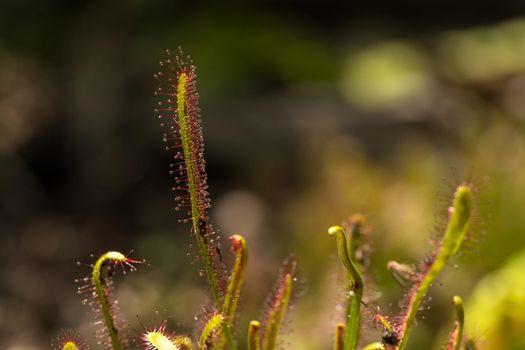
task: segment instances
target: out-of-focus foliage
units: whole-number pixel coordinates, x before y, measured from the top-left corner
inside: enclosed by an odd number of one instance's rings
[[[427,60],[423,57],[422,52],[409,43],[397,42],[382,42],[373,47],[349,55],[345,70],[343,74],[342,91],[351,103],[364,107],[373,109],[391,107],[411,99],[422,98],[431,83]]]
[[[525,345],[523,334],[525,327],[525,317],[522,311],[525,307],[525,280],[522,275],[525,270],[525,254],[521,252],[509,260],[503,267],[480,280],[473,292],[467,310],[469,317],[469,328],[473,337],[479,339],[482,348],[491,349],[495,348],[514,349],[523,349]]]
[[[468,30],[454,31],[444,35],[440,40],[440,50],[443,57],[447,57],[446,61],[447,65],[446,69],[451,78],[469,82],[488,82],[515,74],[516,72],[525,70],[525,64],[523,60],[525,53],[525,19],[516,19],[499,24],[473,28]]]

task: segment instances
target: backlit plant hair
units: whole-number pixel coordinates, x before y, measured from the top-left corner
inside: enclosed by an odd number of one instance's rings
[[[262,340],[262,350],[272,350],[276,347],[278,335],[284,320],[286,312],[289,306],[292,293],[292,289],[294,277],[296,270],[296,263],[293,258],[289,258],[284,262],[279,274],[279,276],[273,291],[267,301],[263,326],[264,328]]]
[[[450,258],[457,254],[469,228],[471,216],[473,198],[471,186],[467,184],[459,185],[454,194],[452,205],[449,209],[449,218],[447,227],[441,243],[438,247],[437,254],[426,262],[425,268],[420,275],[408,294],[406,302],[406,307],[399,321],[394,328],[397,336],[400,342],[396,349],[403,350],[407,345],[408,341],[415,319],[417,313],[429,289],[446,265]]]
[[[80,337],[75,331],[66,331],[62,330],[53,340],[51,344],[53,350],[89,350],[90,348],[88,344],[82,339]]]
[[[213,344],[214,340],[218,339],[222,333],[224,320],[224,316],[218,312],[210,318],[204,327],[201,333],[199,340],[199,350],[203,350],[210,349],[209,344]]]
[[[175,182],[173,189],[178,193],[176,197],[177,204],[176,209],[186,211],[187,217],[180,221],[192,223],[192,231],[196,238],[201,258],[216,306],[220,308],[224,292],[221,283],[223,278],[221,266],[217,256],[218,247],[213,238],[214,234],[210,224],[207,211],[210,205],[204,157],[204,148],[198,99],[195,68],[189,56],[185,56],[180,48],[174,57],[168,49],[167,53],[168,57],[159,63],[163,69],[154,76],[159,81],[159,86],[155,94],[159,99],[156,111],[165,131],[163,139],[166,145],[165,149],[173,152],[174,161],[170,166]]]
[[[173,334],[168,334],[167,331],[166,320],[158,327],[148,330],[144,331],[141,337],[145,350],[193,350],[193,343],[191,339],[185,336],[176,336]]]
[[[172,336],[166,333],[166,324],[165,322],[160,326],[152,330],[146,331],[143,334],[141,338],[143,342],[145,350],[180,350],[179,346],[175,342]]]
[[[95,313],[95,317],[99,320],[95,323],[103,326],[97,330],[97,335],[100,343],[104,345],[107,349],[122,350],[125,346],[126,340],[121,338],[119,327],[119,322],[115,303],[111,300],[110,293],[112,282],[112,277],[116,266],[121,266],[125,272],[124,267],[126,266],[133,270],[135,269],[133,263],[141,263],[138,261],[130,259],[120,252],[110,251],[100,256],[93,266],[90,278],[83,279],[87,282],[91,283],[79,288],[79,292],[88,292],[92,299],[89,303]]]
[[[194,349],[193,342],[190,337],[184,336],[177,336],[174,340],[175,345],[181,350],[192,350]]]

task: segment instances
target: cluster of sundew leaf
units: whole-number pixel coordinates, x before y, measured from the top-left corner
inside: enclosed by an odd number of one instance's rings
[[[468,231],[472,214],[472,190],[470,184],[461,184],[455,191],[452,204],[449,209],[449,215],[448,224],[442,239],[430,257],[424,260],[418,271],[412,266],[391,261],[386,265],[400,283],[412,283],[410,290],[407,294],[401,314],[393,325],[385,316],[378,314],[374,315],[374,322],[381,325],[384,330],[381,341],[369,344],[363,348],[367,350],[380,349],[386,349],[405,350],[418,311],[428,291],[450,259],[458,253]],[[346,324],[337,324],[335,333],[334,350],[356,350],[359,336],[360,320],[360,307],[362,303],[363,287],[363,281],[358,266],[355,261],[352,231],[349,236],[341,226],[334,226],[329,229],[329,234],[336,237],[338,254],[347,273],[348,287],[348,297],[346,319]],[[458,295],[452,299],[456,309],[457,319],[455,323],[455,327],[450,337],[447,349],[461,350],[463,327],[463,315],[462,300]]]
[[[208,321],[204,329],[215,323],[213,341],[216,348],[221,349],[227,346],[231,350],[236,348],[232,330],[247,260],[247,249],[243,236],[235,235],[230,238],[236,259],[227,283],[217,240],[219,239],[212,229],[207,212],[210,207],[210,203],[205,166],[203,140],[196,82],[195,68],[189,56],[185,56],[180,48],[174,56],[167,50],[167,58],[159,63],[163,69],[154,76],[160,84],[155,93],[159,100],[156,112],[164,129],[163,140],[166,144],[166,149],[174,152],[174,162],[170,166],[176,185],[172,189],[177,192],[177,210],[186,210],[187,217],[180,221],[192,223],[192,231],[195,235],[214,301],[216,312]],[[268,303],[264,327],[264,335],[261,341],[263,349],[271,349],[275,347],[277,335],[283,320],[285,312],[289,304],[295,262],[289,262],[285,265],[288,272],[280,278],[287,283],[285,287],[279,284],[279,294],[273,296],[272,302]],[[216,321],[221,314],[220,328]],[[205,337],[208,342],[211,337]]]
[[[237,349],[232,332],[247,260],[247,248],[243,236],[236,235],[229,237],[236,257],[227,288],[223,265],[218,259],[217,238],[209,222],[207,211],[210,205],[203,152],[203,141],[198,100],[195,84],[195,69],[189,57],[185,57],[180,49],[174,58],[168,50],[168,58],[160,63],[166,70],[155,75],[160,84],[155,94],[160,98],[156,111],[162,121],[161,126],[168,129],[163,137],[167,150],[175,150],[171,173],[175,176],[176,186],[171,189],[180,193],[176,196],[177,210],[186,210],[188,217],[179,221],[192,223],[192,231],[196,237],[214,300],[215,309],[203,327],[198,340],[198,349]],[[368,344],[363,350],[388,349],[404,350],[418,309],[428,290],[451,257],[457,254],[468,229],[471,214],[472,196],[470,185],[460,185],[456,191],[446,232],[436,252],[415,272],[413,267],[392,261],[387,266],[399,279],[413,283],[402,313],[393,326],[385,316],[378,314],[373,319],[385,329],[381,341]],[[356,350],[359,336],[361,306],[363,293],[363,280],[357,263],[365,263],[367,251],[357,256],[353,241],[362,228],[363,216],[355,216],[346,225],[350,234],[348,238],[344,228],[337,226],[331,227],[328,232],[336,237],[338,253],[347,273],[348,289],[348,301],[346,322],[337,324],[334,340],[334,350]],[[139,263],[117,252],[108,252],[100,257],[94,265],[91,276],[81,280],[89,285],[79,288],[79,293],[89,293],[89,298],[84,301],[92,306],[99,320],[99,343],[109,349],[120,350],[126,347],[127,343],[120,334],[116,306],[110,299],[111,279],[115,267],[127,265],[133,270],[133,263]],[[284,263],[274,290],[267,301],[262,324],[255,319],[248,324],[247,350],[274,350],[278,344],[277,339],[286,312],[289,307],[296,266],[295,260],[291,259]],[[160,327],[144,331],[140,339],[146,350],[183,350],[194,349],[193,341],[187,337],[168,334],[164,323]],[[461,298],[456,296],[453,300],[456,309],[457,319],[449,340],[448,349],[461,350],[463,327],[463,311]],[[57,338],[54,347],[61,350],[79,350],[88,349],[87,345],[73,336]],[[474,349],[475,343],[469,339],[463,349]]]
[[[225,345],[230,349],[236,349],[236,344],[233,338],[229,340],[225,329],[232,329],[234,325],[235,312],[238,302],[247,260],[247,252],[246,243],[243,237],[238,235],[232,235],[230,239],[236,258],[230,277],[226,295],[221,308],[210,316],[204,326],[199,339],[199,349],[224,349]],[[257,320],[252,320],[249,324],[248,328],[247,349],[252,350],[274,350],[278,345],[278,338],[286,313],[289,308],[292,291],[292,286],[296,278],[296,262],[292,257],[284,262],[273,290],[267,299],[263,315],[263,325]],[[262,338],[260,335],[262,329]]]

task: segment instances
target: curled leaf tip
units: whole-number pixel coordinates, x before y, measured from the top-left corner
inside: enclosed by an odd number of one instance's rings
[[[261,324],[260,322],[256,320],[252,320],[249,324],[248,333],[248,350],[260,350],[260,332]]]
[[[328,230],[328,232],[330,235],[334,235],[338,233],[339,232],[344,232],[343,228],[340,226],[331,226]]]
[[[469,222],[471,215],[473,198],[471,186],[467,185],[459,185],[455,193],[452,205],[449,209],[449,215],[450,213],[449,222],[443,240],[443,252],[448,256],[452,256],[456,255],[460,248],[467,232],[469,227]]]
[[[233,235],[229,237],[229,239],[232,245],[232,249],[235,251],[237,251],[241,249],[245,249],[246,247],[246,242],[244,238],[240,235]]]
[[[347,304],[346,321],[345,347],[350,348],[355,348],[357,345],[360,323],[360,310],[363,291],[363,282],[361,274],[353,260],[352,237],[349,237],[348,242],[344,229],[340,226],[333,226],[328,229],[328,234],[335,236],[338,254],[341,261],[347,273],[348,280],[349,284],[348,289],[348,294],[350,297]]]
[[[239,300],[247,263],[247,249],[245,239],[239,235],[233,235],[229,237],[234,253],[236,256],[235,261],[225,295],[223,301],[221,311],[224,316],[223,335],[228,344],[229,350],[235,350],[235,345],[231,329],[232,329]],[[222,343],[224,339],[220,339],[220,343]]]
[[[455,308],[456,314],[456,319],[449,344],[449,350],[460,350],[463,335],[464,321],[464,316],[463,301],[460,296],[454,296],[452,301]]]
[[[468,221],[469,218],[473,200],[472,189],[470,185],[460,185],[457,189],[454,198],[454,207],[456,212],[459,211],[462,216],[462,221]]]
[[[334,339],[334,343],[333,350],[343,350],[344,348],[344,339],[345,325],[342,323],[338,323],[336,326],[335,334]]]
[[[457,310],[462,309],[463,309],[463,301],[461,297],[459,296],[454,296],[453,298],[453,302],[456,307]]]
[[[257,330],[259,329],[261,325],[259,321],[255,320],[251,320],[249,326],[251,331],[252,330]]]
[[[142,263],[141,261],[133,260],[121,253],[116,251],[109,251],[99,257],[92,269],[91,276],[91,288],[86,290],[91,292],[91,295],[94,299],[93,307],[96,315],[102,317],[100,324],[106,326],[99,331],[99,335],[103,343],[108,344],[108,349],[110,346],[115,350],[121,350],[125,343],[120,337],[118,325],[118,319],[115,308],[109,297],[108,282],[111,278],[114,267],[118,265],[128,267],[132,270],[135,270],[134,263]]]
[[[132,259],[117,251],[111,251],[106,253],[99,259],[101,259],[105,261],[110,261],[114,263],[123,264],[127,265],[131,270],[135,270],[136,269],[134,265],[132,264],[143,264],[146,262],[144,261]]]

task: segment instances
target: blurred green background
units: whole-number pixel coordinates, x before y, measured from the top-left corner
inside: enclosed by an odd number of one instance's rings
[[[330,349],[334,325],[342,319],[342,272],[326,229],[358,211],[366,216],[369,245],[373,248],[367,273],[366,299],[372,310],[365,310],[362,341],[377,340],[381,332],[370,323],[374,308],[395,318],[404,291],[385,270],[387,260],[416,264],[433,249],[429,239],[440,235],[453,187],[462,181],[472,181],[477,191],[476,218],[464,253],[448,268],[433,289],[417,324],[410,349],[438,349],[453,323],[452,295],[461,294],[466,301],[467,334],[476,337],[481,349],[525,349],[525,215],[525,16],[524,2],[503,0],[489,6],[473,1],[381,1],[358,3],[283,1],[258,1],[211,5],[170,1],[2,1],[0,5],[0,348],[11,350],[50,349],[49,342],[62,329],[78,329],[94,347],[92,313],[82,305],[73,280],[88,275],[92,257],[109,250],[119,250],[150,262],[135,273],[117,277],[116,293],[132,339],[137,337],[144,324],[152,327],[167,319],[178,333],[190,333],[207,301],[204,279],[200,278],[188,226],[177,224],[168,166],[170,155],[163,150],[160,128],[153,112],[155,82],[152,77],[166,48],[184,47],[197,64],[214,225],[226,237],[236,232],[246,235],[251,255],[241,306],[240,328],[261,315],[261,306],[275,279],[282,259],[294,253],[301,269],[298,292],[281,342],[288,349]],[[227,243],[223,242],[225,260],[232,261]]]

